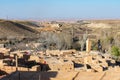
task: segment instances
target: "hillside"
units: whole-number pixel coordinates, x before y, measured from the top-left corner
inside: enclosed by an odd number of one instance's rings
[[[0,37],[8,37],[12,36],[15,37],[20,36],[18,37],[23,36],[29,37],[34,36],[35,36],[35,32],[36,34],[37,32],[28,26],[23,25],[23,24],[16,22],[4,20],[0,20]]]
[[[93,43],[93,45],[92,43],[93,48],[97,49],[97,41],[100,40],[103,48],[104,49],[108,50],[109,46],[111,45],[120,46],[120,25],[119,21],[86,21],[71,23],[64,23],[66,22],[61,23],[43,23],[46,24],[52,25],[50,26],[45,26],[41,26],[40,22],[24,21],[16,21],[0,20],[0,38],[5,38],[7,37],[8,39],[12,37],[13,38],[17,38],[15,37],[22,39],[27,37],[28,44],[30,42],[30,38],[32,39],[31,41],[35,41],[36,42],[41,43],[41,45],[39,48],[40,50],[47,49],[71,49],[71,48],[79,50],[83,50],[83,48],[85,48],[84,44],[85,44],[87,37],[91,39]],[[50,27],[57,24],[61,25],[60,26],[56,28],[57,27]]]
[[[40,27],[38,23],[39,22],[31,21],[13,21],[15,22],[26,26],[39,27]]]

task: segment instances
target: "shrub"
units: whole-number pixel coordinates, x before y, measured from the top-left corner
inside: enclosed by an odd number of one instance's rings
[[[117,58],[118,59],[120,55],[120,51],[119,47],[115,46],[112,46],[111,52],[113,56]]]
[[[92,41],[92,47],[91,45],[92,49],[93,50],[97,51],[98,49],[97,42],[96,41]]]

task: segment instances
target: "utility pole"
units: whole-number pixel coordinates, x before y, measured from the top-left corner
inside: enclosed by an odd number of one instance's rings
[[[41,77],[39,72],[39,80],[41,80]]]
[[[15,57],[16,61],[16,71],[18,71],[18,57],[16,53]]]
[[[8,16],[6,16],[7,21],[8,20]]]
[[[72,25],[71,34],[72,32],[72,37],[74,37],[74,27]]]

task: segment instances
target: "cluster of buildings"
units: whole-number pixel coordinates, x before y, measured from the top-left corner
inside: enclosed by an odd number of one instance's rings
[[[0,48],[0,70],[5,72],[9,74],[16,71],[34,71],[38,72],[45,71],[58,71],[56,72],[63,71],[67,72],[72,71],[90,72],[102,72],[108,70],[110,70],[117,67],[119,68],[119,66],[116,66],[116,64],[115,60],[113,60],[109,54],[103,54],[97,51],[90,51],[91,49],[91,44],[90,40],[87,40],[86,49],[86,51],[82,52],[74,50],[47,50],[43,52],[44,51],[39,51],[34,53],[32,50],[17,51],[11,52],[10,49],[2,48]]]

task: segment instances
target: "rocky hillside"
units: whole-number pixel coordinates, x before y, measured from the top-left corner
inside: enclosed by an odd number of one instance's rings
[[[24,36],[28,37],[35,36],[35,32],[36,34],[37,32],[28,26],[26,25],[20,24],[22,23],[12,21],[4,20],[0,20],[0,37],[18,37],[18,36],[20,37]]]

